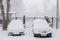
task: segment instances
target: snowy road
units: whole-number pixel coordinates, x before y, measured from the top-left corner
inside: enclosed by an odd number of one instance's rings
[[[0,30],[0,40],[59,40],[60,39],[60,35],[58,34],[60,34],[60,30],[54,30],[53,33],[53,37],[51,38],[35,38],[33,37],[32,28],[26,28],[25,33],[25,35],[21,36],[8,36],[8,32],[6,31],[4,31]]]

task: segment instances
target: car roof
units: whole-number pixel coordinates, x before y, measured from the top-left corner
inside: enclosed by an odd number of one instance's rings
[[[22,23],[22,21],[20,20],[13,20],[10,22],[14,22],[15,23],[17,22],[20,23],[18,22]]]
[[[20,20],[13,20],[8,24],[11,25],[22,25],[24,23]]]

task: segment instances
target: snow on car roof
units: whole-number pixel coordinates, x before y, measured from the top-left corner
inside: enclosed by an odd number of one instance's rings
[[[18,20],[13,20],[10,22],[17,22],[15,21],[19,22],[17,21],[21,22],[21,20],[17,19]]]
[[[13,20],[9,23],[8,28],[8,29],[13,28],[11,29],[16,29],[23,28],[23,22],[20,20]]]
[[[24,22],[20,21],[22,20],[12,20],[11,23],[18,23],[16,24],[20,23],[19,24]]]
[[[45,19],[38,19],[34,20],[33,26],[34,25],[49,25]]]

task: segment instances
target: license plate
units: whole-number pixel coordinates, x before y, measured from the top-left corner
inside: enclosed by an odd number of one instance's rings
[[[41,34],[41,36],[46,36],[46,34]]]
[[[19,34],[19,32],[14,32],[14,34]]]

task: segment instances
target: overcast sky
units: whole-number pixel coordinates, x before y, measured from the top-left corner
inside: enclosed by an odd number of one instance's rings
[[[35,16],[39,17],[44,16],[56,16],[56,0],[11,0],[10,5],[11,5],[10,8],[11,6],[10,12],[16,12],[17,14],[17,16],[21,16],[25,14],[27,16]],[[5,11],[6,9],[6,0],[4,0],[3,3],[5,7]]]

